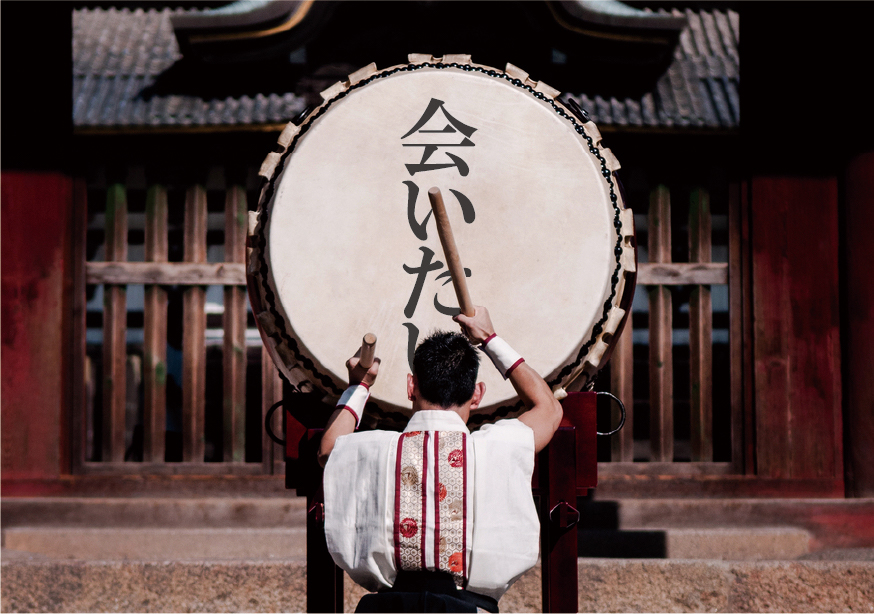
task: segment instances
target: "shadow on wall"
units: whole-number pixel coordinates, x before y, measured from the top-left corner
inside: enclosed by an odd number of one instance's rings
[[[582,520],[578,532],[578,556],[587,558],[658,559],[667,557],[667,538],[665,530],[619,530],[619,503],[614,501],[594,501],[587,497],[578,497],[578,506]]]

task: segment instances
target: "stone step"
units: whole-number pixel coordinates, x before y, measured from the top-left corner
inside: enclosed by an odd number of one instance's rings
[[[166,562],[24,560],[2,553],[2,611],[35,612],[55,611],[230,612],[306,611],[306,570],[303,561],[180,561]],[[716,611],[745,612],[871,612],[874,608],[874,562],[856,561],[751,562],[596,559],[578,560],[579,611],[642,612],[693,612]],[[541,612],[540,569],[536,567],[521,577],[499,603],[501,612]],[[365,591],[345,578],[345,611],[351,612]]]
[[[302,558],[306,557],[306,528],[301,526],[262,528],[245,527],[225,528],[154,527],[141,528],[125,527],[105,527],[17,526],[3,529],[3,546],[7,549],[55,558],[89,560],[196,560],[229,559],[260,560]],[[809,554],[810,535],[805,531],[792,528],[776,527],[764,529],[674,529],[639,531],[579,531],[579,554],[588,558],[643,558],[741,560],[792,560]]]
[[[304,561],[306,556],[306,527],[272,528],[135,528],[44,527],[14,527],[3,530],[3,545],[6,549],[58,559],[164,561],[239,559],[245,560],[298,559]]]
[[[697,500],[632,500],[604,501],[581,497],[580,553],[590,557],[621,558],[704,558],[733,560],[792,559],[822,550],[874,547],[874,499],[826,500],[747,499]],[[306,501],[289,493],[289,497],[174,497],[104,498],[92,497],[4,498],[0,503],[4,540],[7,530],[15,528],[170,529],[288,529],[305,527]],[[136,547],[126,548],[128,558],[136,558]]]
[[[582,514],[582,526],[588,529],[639,530],[710,528],[743,528],[794,527],[810,531],[824,545],[835,547],[874,547],[874,498],[854,499],[637,499],[601,500],[596,497],[579,499],[578,506]],[[251,527],[303,526],[305,522],[305,498],[294,496],[290,490],[287,497],[70,497],[4,498],[0,503],[2,527],[52,525],[74,526]]]
[[[106,527],[212,527],[244,527],[259,528],[305,526],[306,498],[288,495],[288,497],[196,497],[161,498],[152,497],[132,498],[66,497],[6,498],[0,501],[3,527],[25,526]]]

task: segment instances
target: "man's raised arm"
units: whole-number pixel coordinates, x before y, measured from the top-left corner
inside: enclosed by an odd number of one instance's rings
[[[519,420],[534,430],[535,452],[540,452],[551,440],[560,423],[563,414],[561,406],[544,380],[536,371],[525,363],[523,358],[511,348],[508,343],[496,335],[486,307],[476,306],[475,316],[456,315],[453,319],[460,324],[472,343],[479,344],[505,378],[509,380],[525,405],[530,410],[520,416]]]
[[[370,394],[369,390],[375,381],[379,369],[380,359],[376,358],[368,370],[359,364],[361,349],[345,363],[349,374],[349,386],[338,402],[336,408],[328,422],[319,447],[318,456],[319,463],[324,467],[334,447],[337,438],[352,433],[359,425],[365,406]]]

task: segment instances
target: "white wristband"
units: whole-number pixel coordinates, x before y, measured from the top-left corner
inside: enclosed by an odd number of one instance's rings
[[[482,343],[481,348],[484,352],[491,360],[503,377],[507,379],[512,371],[520,364],[525,361],[521,355],[511,348],[509,344],[497,335],[493,334]]]
[[[354,417],[356,421],[356,429],[359,428],[364,409],[370,395],[369,387],[363,383],[350,385],[341,396],[335,408],[348,410]]]

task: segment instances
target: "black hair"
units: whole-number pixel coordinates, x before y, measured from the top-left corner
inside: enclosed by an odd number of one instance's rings
[[[413,363],[414,373],[417,379],[419,392],[424,400],[444,408],[465,403],[470,400],[474,393],[479,363],[479,357],[476,350],[462,333],[438,331],[430,335],[420,343],[415,352]]]

